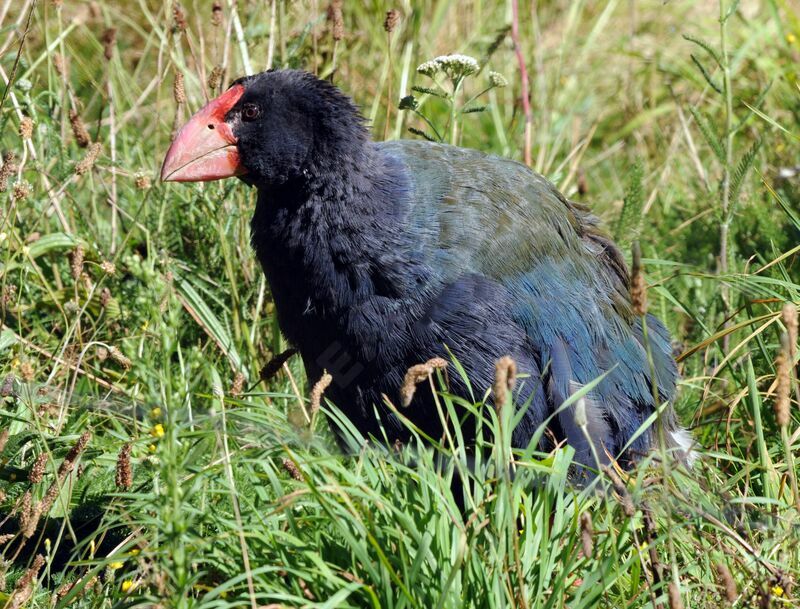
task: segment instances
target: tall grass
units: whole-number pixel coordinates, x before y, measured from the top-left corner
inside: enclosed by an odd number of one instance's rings
[[[0,3],[0,147],[5,159],[0,174],[0,412],[1,597],[6,606],[333,607],[800,607],[793,584],[800,575],[800,534],[795,471],[800,443],[797,337],[790,315],[800,301],[800,154],[800,106],[796,70],[800,47],[800,11],[790,2],[659,3],[560,1],[519,4],[511,41],[512,2],[425,0],[398,3],[285,2],[88,3],[24,0]],[[174,128],[237,75],[270,67],[306,67],[355,96],[377,137],[408,137],[430,127],[418,114],[397,110],[398,100],[431,83],[414,70],[431,57],[456,52],[475,56],[483,70],[502,73],[510,84],[484,93],[485,110],[453,116],[456,106],[420,99],[426,119],[460,144],[524,160],[527,116],[520,99],[520,55],[530,76],[530,163],[572,198],[591,204],[624,243],[640,240],[650,309],[672,330],[683,378],[676,407],[700,446],[694,468],[665,467],[657,451],[632,472],[606,471],[585,489],[568,482],[571,451],[510,450],[514,409],[485,407],[482,394],[467,404],[448,394],[441,371],[426,379],[441,389],[439,409],[445,419],[459,403],[482,421],[480,461],[471,461],[455,426],[444,439],[422,439],[396,449],[360,437],[332,403],[312,404],[298,357],[267,365],[287,348],[277,325],[268,287],[248,246],[253,194],[234,181],[177,187],[156,182],[157,170]],[[345,454],[331,441],[328,421],[348,439]],[[389,8],[401,17],[389,36],[383,27]],[[130,472],[119,457],[130,446]]]

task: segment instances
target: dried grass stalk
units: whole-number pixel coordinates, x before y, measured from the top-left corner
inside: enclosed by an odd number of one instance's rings
[[[422,364],[418,364],[410,367],[406,373],[400,392],[401,405],[406,408],[411,402],[415,393],[417,384],[429,378],[432,373],[436,370],[445,370],[449,364],[443,358],[435,357]]]
[[[328,387],[332,381],[332,376],[325,371],[322,376],[315,384],[312,389],[310,398],[311,402],[311,407],[310,411],[312,415],[320,409],[321,402],[324,392]]]
[[[507,400],[509,392],[513,391],[516,381],[517,368],[513,359],[509,356],[503,356],[495,363],[495,380],[493,390],[495,406],[499,408],[503,406]]]

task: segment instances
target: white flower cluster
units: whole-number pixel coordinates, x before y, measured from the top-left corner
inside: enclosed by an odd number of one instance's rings
[[[508,81],[503,75],[499,73],[494,71],[490,71],[488,75],[489,80],[491,85],[499,88],[508,86]]]
[[[443,72],[452,79],[465,77],[475,73],[480,69],[478,62],[472,57],[461,54],[451,54],[437,57],[422,64],[417,68],[417,72],[427,76],[432,77],[439,72]]]

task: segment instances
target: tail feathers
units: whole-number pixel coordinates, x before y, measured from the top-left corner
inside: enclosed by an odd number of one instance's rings
[[[611,429],[604,416],[603,408],[590,394],[581,400],[561,410],[557,416],[558,425],[566,442],[575,449],[577,462],[592,468],[609,463],[608,451],[613,450]],[[573,380],[572,371],[565,345],[558,339],[551,348],[550,367],[547,386],[552,406],[557,409],[582,386]],[[579,414],[580,420],[576,420],[576,414]]]

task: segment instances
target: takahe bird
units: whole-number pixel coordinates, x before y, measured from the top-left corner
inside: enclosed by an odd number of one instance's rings
[[[288,341],[298,349],[312,383],[327,370],[334,378],[326,394],[362,432],[392,442],[405,439],[408,430],[384,402],[383,393],[396,404],[407,368],[436,356],[455,357],[465,369],[477,397],[492,385],[497,359],[508,354],[528,377],[517,389],[516,404],[530,404],[511,435],[514,446],[526,447],[537,428],[579,387],[605,375],[584,401],[588,434],[602,460],[611,455],[627,463],[654,444],[654,427],[633,438],[654,411],[653,388],[640,319],[632,311],[628,272],[621,254],[587,209],[566,199],[550,182],[520,163],[472,150],[424,141],[372,142],[355,104],[334,86],[303,71],[279,70],[239,79],[227,91],[196,113],[178,134],[165,159],[161,176],[164,181],[201,181],[236,176],[259,191],[252,227],[252,244],[268,279],[280,326]],[[659,401],[672,402],[677,374],[667,330],[655,317],[646,317]],[[550,419],[550,435],[575,447],[577,462],[594,466],[591,447],[575,421],[573,405]],[[419,390],[404,413],[425,432],[437,437],[442,429],[430,390]],[[681,453],[688,448],[688,435],[677,426],[671,406],[663,416],[668,442]],[[469,398],[470,391],[455,373],[450,375],[451,391]]]

